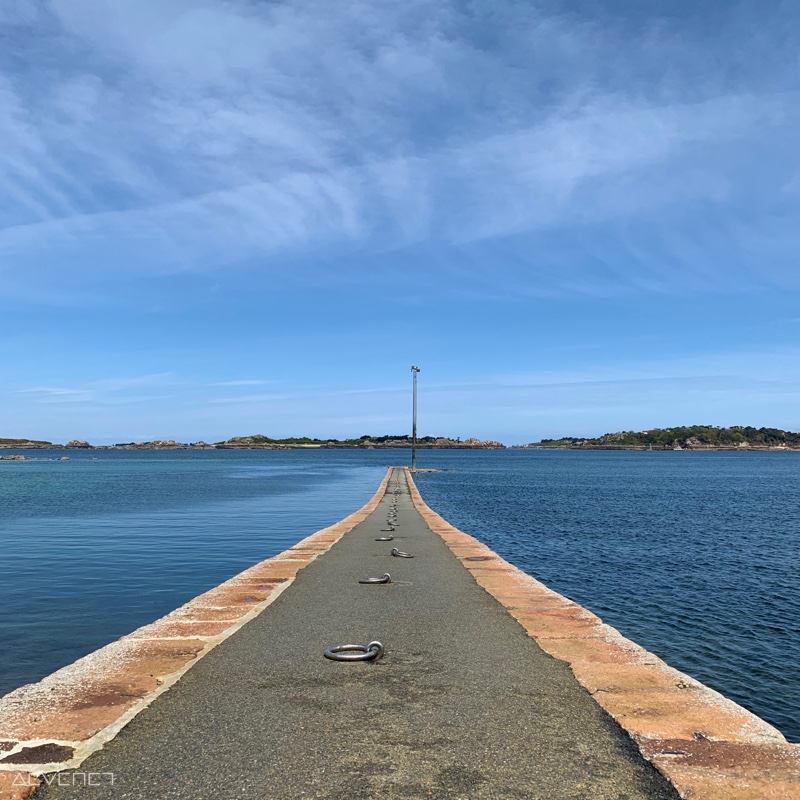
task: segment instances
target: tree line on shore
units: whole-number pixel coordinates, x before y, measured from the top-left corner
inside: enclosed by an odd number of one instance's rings
[[[800,448],[800,433],[765,427],[739,426],[724,427],[705,425],[670,427],[643,431],[625,431],[605,434],[597,438],[575,437],[564,437],[557,439],[545,439],[525,445],[523,447],[580,448],[645,448],[668,449],[679,447],[686,449],[699,448]]]

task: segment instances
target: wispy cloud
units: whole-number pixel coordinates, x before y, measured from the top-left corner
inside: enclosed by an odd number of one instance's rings
[[[597,435],[608,431],[693,423],[770,425],[792,429],[800,429],[800,357],[792,351],[731,352],[655,359],[611,356],[587,365],[513,373],[485,372],[468,381],[440,380],[426,372],[420,388],[420,431],[427,434],[497,438],[510,443],[557,435]],[[310,385],[297,382],[283,391],[253,392],[250,380],[218,382],[217,386],[180,374],[154,374],[92,381],[68,386],[34,385],[0,396],[0,405],[19,403],[13,419],[38,421],[39,432],[31,422],[29,436],[47,437],[40,424],[51,415],[66,436],[113,441],[140,439],[142,430],[151,430],[150,438],[221,439],[258,431],[269,435],[349,436],[407,430],[409,422],[409,389],[406,380],[378,385]]]
[[[137,403],[163,399],[170,396],[162,393],[154,395],[143,395],[138,393],[143,388],[178,386],[181,382],[170,373],[160,373],[147,375],[118,378],[112,378],[90,381],[83,386],[73,387],[38,386],[13,390],[13,394],[30,396],[33,402],[46,403],[90,403],[100,405],[106,404]]]
[[[190,377],[180,377],[172,373],[166,372],[134,376],[105,378],[90,381],[78,386],[35,386],[12,390],[12,394],[29,397],[33,403],[91,403],[99,406],[149,402],[179,397],[183,403],[243,403],[289,396],[284,394],[249,394],[221,397],[216,390],[243,388],[268,385],[269,381],[258,379],[243,379],[207,383]],[[148,389],[152,391],[143,394]]]
[[[95,393],[91,390],[60,387],[48,387],[42,386],[25,389],[16,390],[15,394],[27,395],[31,395],[34,402],[65,402],[69,403],[74,402],[92,402],[95,398]]]
[[[699,419],[796,424],[798,360],[790,320],[800,281],[800,77],[800,6],[786,2],[697,3],[678,11],[653,3],[462,2],[458,0],[338,0],[274,0],[6,0],[0,8],[0,309],[6,334],[0,344],[2,414],[40,439],[50,430],[84,438],[93,430],[113,441],[146,431],[161,436],[220,438],[249,430],[347,436],[370,421],[402,430],[408,418],[407,363],[424,364],[424,424],[437,433],[533,438],[538,433],[582,432]]]
[[[553,14],[535,6],[500,3],[493,16],[467,15],[459,4],[424,0],[403,4],[347,0],[331,15],[320,0],[267,4],[236,0],[98,3],[94,0],[52,0],[44,5],[18,3],[13,30],[18,47],[6,56],[0,80],[0,133],[6,144],[0,174],[7,203],[0,208],[3,291],[19,293],[44,276],[68,284],[219,269],[258,259],[262,269],[289,279],[285,256],[365,252],[422,243],[467,247],[501,238],[530,237],[518,252],[537,246],[535,237],[565,230],[584,243],[584,252],[521,259],[521,266],[473,263],[462,271],[464,281],[490,280],[508,292],[541,291],[544,284],[588,295],[626,285],[653,292],[675,284],[708,286],[719,279],[721,269],[705,263],[709,249],[724,243],[733,257],[725,266],[751,281],[794,281],[785,259],[797,244],[793,234],[775,238],[774,223],[758,207],[758,199],[780,190],[790,214],[800,216],[800,202],[785,171],[752,170],[752,158],[772,160],[777,150],[800,175],[800,160],[788,146],[799,128],[798,96],[783,80],[767,93],[764,79],[794,57],[789,46],[772,53],[746,82],[720,70],[716,52],[692,52],[674,27],[654,22],[623,31],[617,21]],[[746,39],[738,12],[720,26],[718,47],[737,46],[756,58],[765,45]],[[675,218],[702,220],[706,241],[667,230]],[[602,223],[614,242],[602,266],[585,258],[587,250],[602,257],[604,243],[591,230]],[[718,210],[748,201],[754,212],[745,227]],[[34,66],[45,50],[65,68],[47,72]],[[766,248],[767,259],[741,258],[757,241]],[[343,265],[337,280],[351,278]],[[489,48],[486,31],[499,40]]]
[[[207,385],[211,387],[226,387],[249,386],[257,386],[269,384],[269,381],[257,379],[242,379],[240,380],[232,380],[216,382]]]

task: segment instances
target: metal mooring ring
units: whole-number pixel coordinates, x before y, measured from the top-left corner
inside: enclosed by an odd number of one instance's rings
[[[340,661],[354,661],[377,660],[381,658],[384,652],[384,647],[382,643],[378,641],[372,641],[366,645],[351,644],[335,646],[324,650],[324,656],[329,659]]]
[[[393,540],[394,537],[390,535],[391,536],[379,537],[374,540],[376,541],[389,541]]]
[[[381,577],[371,578],[365,578],[359,579],[359,584],[383,584],[391,582],[391,577],[389,573],[384,573]]]
[[[391,549],[391,555],[396,557],[409,558],[413,558],[414,556],[406,552],[400,551],[396,548]]]

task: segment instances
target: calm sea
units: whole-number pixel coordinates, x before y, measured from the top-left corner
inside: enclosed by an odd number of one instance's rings
[[[554,589],[587,606],[632,639],[775,724],[793,741],[800,741],[800,553],[800,453],[421,451],[418,465],[443,470],[416,477],[425,500],[439,513]],[[69,451],[71,461],[0,462],[0,541],[4,578],[0,601],[0,694],[31,681],[168,612],[198,594],[360,507],[373,494],[389,463],[408,462],[408,451],[329,451]],[[36,451],[37,457],[58,459],[64,451]]]
[[[386,458],[339,457],[336,452],[272,451],[66,451],[71,460],[0,461],[0,540],[3,580],[0,597],[0,696],[23,683],[33,682],[116,638],[160,617],[253,564],[278,553],[317,530],[335,522],[363,505],[373,494],[385,473]],[[60,459],[65,451],[27,451],[42,459]]]
[[[586,606],[631,639],[774,724],[793,742],[800,738],[800,453],[511,451],[424,458],[425,466],[448,466],[447,472],[419,475],[416,482],[428,504],[456,526],[482,540],[501,555],[557,591]]]

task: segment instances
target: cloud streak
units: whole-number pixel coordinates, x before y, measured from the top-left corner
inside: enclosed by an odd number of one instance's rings
[[[510,439],[702,420],[797,427],[796,339],[793,335],[800,249],[800,6],[782,0],[687,3],[417,0],[339,0],[334,14],[325,0],[10,0],[0,5],[0,306],[4,324],[2,414],[37,438],[101,436],[111,441],[144,436],[222,438],[249,430],[354,436],[368,421],[402,430],[408,418],[407,366],[424,366],[427,424],[433,432]]]
[[[1,292],[23,293],[42,278],[72,285],[216,270],[251,262],[276,278],[292,278],[286,259],[395,250],[419,244],[468,248],[521,237],[535,247],[539,237],[569,233],[585,240],[593,255],[604,247],[591,233],[599,225],[612,233],[612,283],[647,290],[661,290],[672,281],[712,283],[720,273],[703,274],[706,252],[730,238],[731,219],[717,209],[775,192],[778,176],[750,169],[744,155],[768,158],[798,131],[797,93],[787,86],[768,94],[754,75],[748,85],[715,71],[713,51],[704,61],[684,48],[669,26],[653,24],[625,40],[617,27],[531,8],[519,19],[516,4],[502,4],[492,34],[500,38],[492,50],[483,39],[489,19],[469,18],[458,4],[345,1],[335,15],[323,14],[320,2],[274,3],[171,0],[157,4],[120,0],[112,6],[92,0],[52,0],[36,13],[31,4],[19,4],[16,57],[7,56],[0,79],[0,131],[8,146],[0,168],[6,201],[0,209]],[[608,285],[609,271],[589,264],[584,254],[555,264],[524,258],[520,273],[502,266],[511,292],[547,284],[582,294]],[[759,212],[736,232],[731,252],[761,240],[770,252],[767,260],[737,265],[749,279],[791,280],[783,255],[798,243],[792,235],[775,242],[767,215]],[[709,247],[693,247],[676,235],[661,248],[649,248],[630,228],[661,238],[663,221],[695,217],[707,214]],[[30,64],[50,50],[76,54],[58,76]],[[789,214],[800,210],[784,169],[779,175]],[[465,277],[479,281],[493,274],[473,265]],[[352,279],[345,265],[336,273],[343,282]],[[301,270],[311,275],[320,268],[310,261]],[[671,70],[651,74],[666,58]],[[786,151],[798,175],[800,159]],[[703,78],[681,83],[694,70]],[[729,39],[741,35],[729,21]]]
[[[620,429],[640,429],[679,424],[752,424],[800,429],[800,393],[797,354],[791,351],[738,353],[733,351],[724,354],[641,360],[612,359],[585,367],[502,374],[484,374],[472,381],[444,381],[427,374],[420,387],[420,422],[422,434],[499,438],[508,443],[529,441],[542,436],[595,435]],[[408,429],[408,384],[309,385],[298,382],[280,391],[253,392],[253,387],[266,383],[257,379],[219,381],[212,385],[188,375],[155,373],[151,375],[105,378],[67,386],[37,385],[4,392],[0,399],[6,418],[15,420],[13,433],[48,438],[48,425],[60,426],[62,438],[87,438],[96,442],[149,438],[203,439],[217,441],[235,435],[260,432],[273,436],[301,435],[346,437]],[[4,407],[20,405],[11,417]]]

